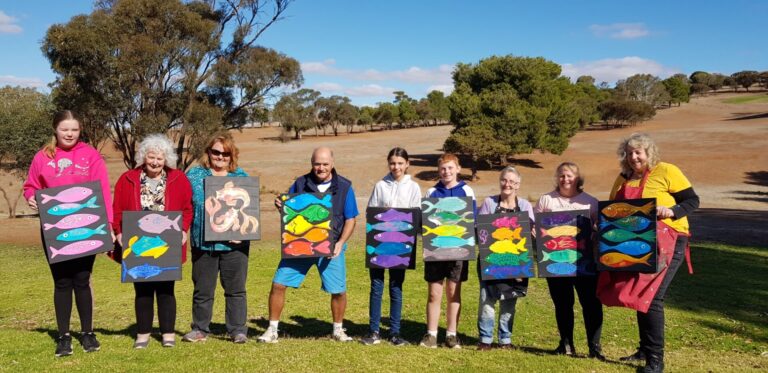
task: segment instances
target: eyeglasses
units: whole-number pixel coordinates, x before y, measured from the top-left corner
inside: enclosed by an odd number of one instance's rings
[[[231,157],[231,152],[222,152],[214,149],[210,149],[209,151],[211,155],[215,156],[230,157]]]

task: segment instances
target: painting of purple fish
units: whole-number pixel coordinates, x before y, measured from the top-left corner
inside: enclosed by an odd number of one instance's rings
[[[421,203],[421,213],[422,231],[425,238],[423,242],[423,257],[425,261],[475,260],[476,256],[475,248],[474,203],[472,197],[447,197],[443,198],[422,198]],[[463,250],[451,250],[453,249],[465,249]]]
[[[482,271],[483,277],[486,277],[490,279],[501,279],[520,278],[533,277],[534,275],[531,265],[525,264],[524,265],[510,266],[498,266],[492,265],[485,267]]]
[[[122,265],[128,267],[127,276],[121,276],[122,282],[167,281],[178,281],[182,279],[182,227],[176,228],[177,225],[182,224],[182,213],[178,211],[124,211],[122,222],[122,240],[121,244],[122,256]],[[152,268],[162,268],[162,270],[156,270]]]
[[[35,193],[43,236],[44,245],[47,259],[51,264],[75,259],[108,251],[113,248],[112,236],[109,232],[109,223],[105,206],[104,195],[99,181],[75,184],[39,190]]]
[[[485,214],[477,216],[478,245],[479,255],[478,259],[479,263],[481,280],[492,280],[533,277],[534,273],[534,262],[532,249],[531,228],[530,218],[528,212],[519,212],[515,213]]]
[[[419,209],[395,208],[385,208],[369,207],[366,211],[366,267],[373,268],[404,269],[415,269],[416,237],[420,227],[418,223]]]

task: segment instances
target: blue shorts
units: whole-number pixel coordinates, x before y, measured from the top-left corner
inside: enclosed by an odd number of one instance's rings
[[[313,265],[317,265],[322,284],[321,288],[326,292],[332,294],[338,294],[346,292],[346,275],[345,252],[348,245],[344,244],[340,255],[335,258],[329,258],[325,257],[313,258],[283,259],[280,262],[273,278],[273,282],[289,287],[297,288],[301,285],[309,270]]]

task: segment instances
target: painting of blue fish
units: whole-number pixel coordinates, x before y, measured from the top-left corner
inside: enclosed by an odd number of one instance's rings
[[[319,204],[329,209],[333,206],[331,201],[332,197],[330,194],[325,194],[321,199],[312,194],[298,194],[284,201],[285,205],[296,211],[299,211],[311,205]]]
[[[57,236],[57,240],[69,242],[74,241],[78,241],[85,240],[95,235],[105,235],[108,233],[105,229],[106,224],[102,224],[95,229],[87,228],[78,228],[66,231],[62,233]]]
[[[390,242],[392,243],[382,243],[375,247],[368,245],[366,249],[367,254],[372,255],[399,255],[410,254],[414,248],[411,245],[402,243]]]
[[[145,263],[128,269],[124,261],[122,264],[122,282],[127,282],[127,276],[135,280],[147,280],[155,277],[166,271],[178,271],[180,267],[162,267]],[[157,281],[153,279],[152,281]]]
[[[467,201],[460,197],[444,197],[446,198],[432,199],[422,199],[422,213],[425,214],[435,210],[443,211],[456,212],[466,209],[468,204]]]
[[[576,274],[577,267],[576,264],[570,263],[552,263],[546,266],[547,271],[553,274],[561,276],[572,276]]]
[[[371,268],[408,269],[415,269],[416,241],[419,227],[418,220],[419,209],[411,208],[388,208],[368,207],[366,211],[366,255],[365,266]]]
[[[466,246],[474,246],[475,242],[475,237],[470,237],[465,239],[452,236],[440,236],[433,238],[429,241],[432,245],[438,249],[445,248],[450,248]]]
[[[651,247],[648,243],[641,241],[626,241],[616,245],[609,245],[603,241],[598,244],[600,253],[611,251],[616,251],[633,256],[641,256],[646,254],[651,251]]]
[[[71,214],[86,208],[95,209],[102,207],[96,203],[97,196],[92,196],[87,202],[82,204],[76,203],[70,203],[60,204],[49,209],[48,212],[51,215],[58,216],[62,216]]]
[[[532,266],[525,264],[527,265],[507,266],[499,266],[493,265],[485,267],[482,271],[483,275],[484,275],[492,279],[505,279],[518,278],[533,277]]]

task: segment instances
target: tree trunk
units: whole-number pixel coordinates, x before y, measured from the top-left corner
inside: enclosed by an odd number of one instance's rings
[[[479,160],[478,157],[474,156],[472,158],[471,177],[471,181],[475,181],[479,180],[479,178],[477,174]]]
[[[0,187],[0,192],[5,200],[9,210],[9,214],[8,217],[12,219],[17,217],[17,204],[23,193],[23,191],[19,191],[19,194],[13,199],[13,203],[11,200],[13,198],[8,196],[8,192],[2,187]]]

